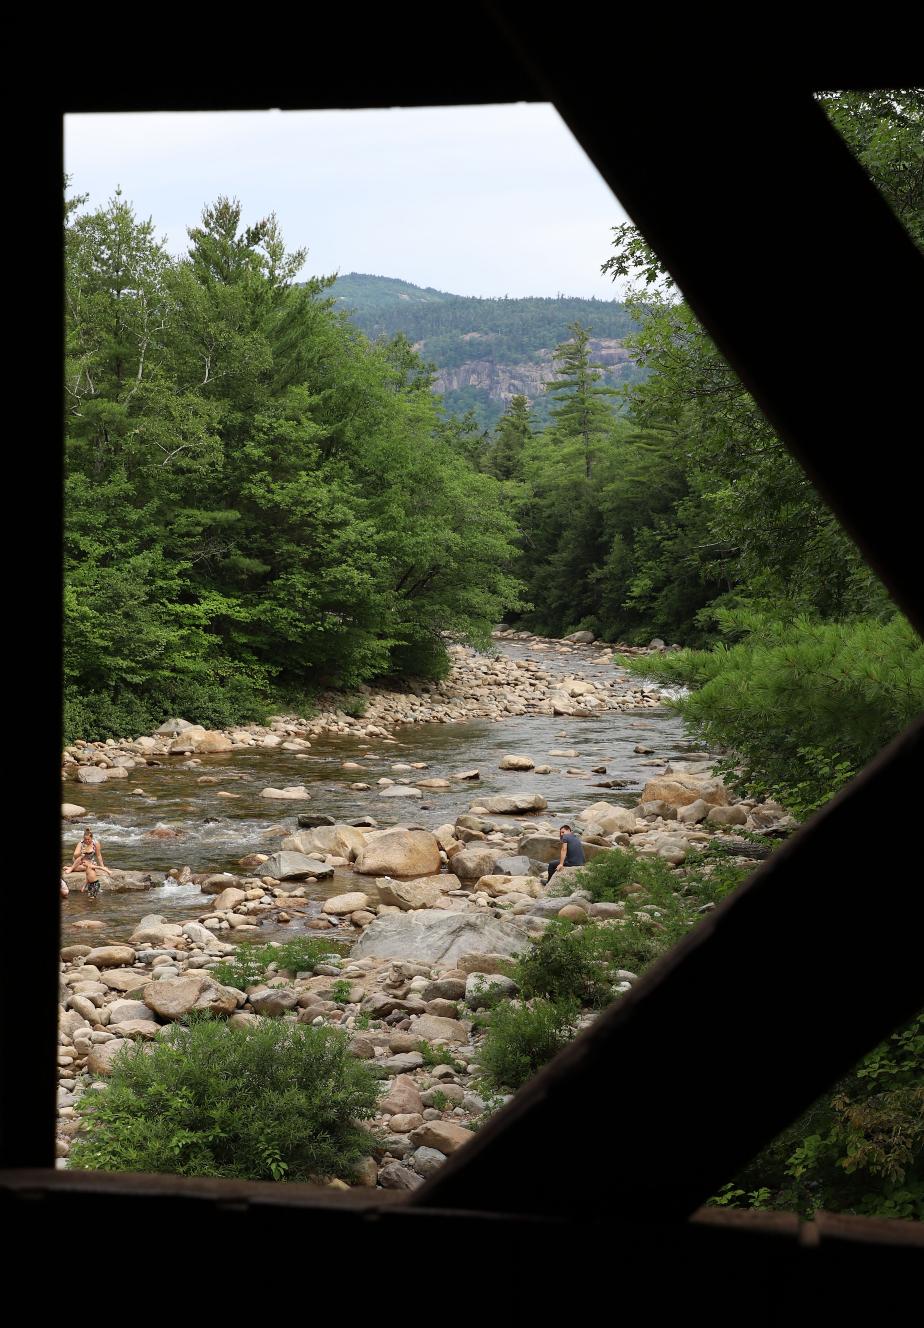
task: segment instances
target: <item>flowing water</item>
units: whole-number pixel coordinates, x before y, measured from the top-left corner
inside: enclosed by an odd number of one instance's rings
[[[393,741],[341,734],[319,735],[305,755],[260,747],[203,757],[196,768],[182,768],[187,757],[163,758],[163,766],[139,766],[125,779],[96,786],[66,786],[65,796],[88,808],[85,823],[93,827],[109,867],[160,874],[187,865],[195,872],[242,871],[237,861],[249,852],[275,852],[283,835],[295,832],[299,812],[325,813],[344,823],[372,815],[381,827],[398,821],[432,828],[454,819],[482,797],[513,790],[539,791],[548,801],[548,811],[521,818],[491,818],[513,822],[572,819],[588,804],[602,799],[632,805],[646,780],[691,750],[680,718],[668,708],[604,711],[593,718],[526,716],[458,723],[409,723],[394,730]],[[106,890],[104,876],[102,896],[95,903],[75,891],[62,904],[62,935],[66,941],[125,938],[142,915],[158,913],[175,922],[199,916],[211,902],[197,887],[170,881],[146,892],[118,893]],[[534,660],[556,675],[578,674],[596,680],[627,680],[608,654],[559,655],[525,643],[505,642],[499,648],[509,657]],[[424,790],[420,800],[383,798],[375,782],[383,776],[396,780],[446,778],[467,767],[480,769],[480,782],[453,782],[447,790]],[[526,755],[556,771],[547,775],[497,769],[506,753]],[[318,900],[361,885],[348,869],[338,869],[333,879],[312,887]],[[274,800],[260,797],[262,788],[305,784],[311,801]],[[62,859],[68,861],[84,822],[63,828]],[[91,917],[108,924],[105,934],[73,929],[74,921]],[[410,762],[426,762],[426,770],[393,768]],[[600,788],[601,781],[626,780],[623,788]],[[368,792],[353,791],[348,785],[361,781],[373,786]],[[550,757],[556,749],[578,752],[578,756]],[[363,770],[343,770],[345,761],[359,762]],[[653,749],[654,755],[634,753],[636,744]],[[604,765],[606,774],[590,774],[591,767]],[[572,766],[585,774],[565,774]]]

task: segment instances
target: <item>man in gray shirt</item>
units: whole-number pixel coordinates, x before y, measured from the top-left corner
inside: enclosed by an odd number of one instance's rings
[[[551,882],[554,873],[560,866],[580,866],[585,864],[585,858],[583,848],[579,837],[572,833],[570,825],[560,826],[559,833],[561,844],[559,859],[548,863],[547,882]]]

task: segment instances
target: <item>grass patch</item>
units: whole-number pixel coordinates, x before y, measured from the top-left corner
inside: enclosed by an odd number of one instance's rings
[[[295,975],[300,972],[310,972],[333,953],[330,941],[314,937],[297,937],[280,945],[267,944],[260,946],[249,944],[239,945],[233,954],[211,968],[211,976],[222,985],[234,987],[243,991],[261,980],[270,965],[275,964],[279,972]]]

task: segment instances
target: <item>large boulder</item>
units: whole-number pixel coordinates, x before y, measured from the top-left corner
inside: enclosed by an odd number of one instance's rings
[[[107,781],[108,775],[107,770],[96,766],[80,766],[77,771],[77,781],[83,784],[90,785],[102,784]]]
[[[603,801],[591,805],[578,814],[577,821],[597,827],[603,834],[626,833],[634,833],[636,828],[636,816],[634,812],[621,806]]]
[[[270,799],[289,800],[310,800],[310,795],[304,785],[282,788],[268,787],[263,789],[260,796]]]
[[[468,1039],[468,1031],[463,1023],[455,1018],[444,1017],[428,1014],[414,1018],[412,1022],[411,1033],[422,1040],[433,1041],[439,1040],[460,1043],[465,1043]]]
[[[62,804],[61,814],[63,819],[72,820],[87,816],[87,812],[85,808],[79,805],[66,802]]]
[[[496,795],[480,800],[475,806],[483,807],[486,811],[496,814],[523,814],[547,809],[548,803],[546,799],[539,794],[523,791]]]
[[[205,736],[206,731],[203,725],[189,725],[169,744],[169,754],[189,754],[196,751],[198,742]]]
[[[420,830],[398,829],[384,832],[368,839],[355,861],[354,870],[359,874],[399,877],[432,876],[438,873],[441,865],[439,843],[431,832]]]
[[[320,879],[332,876],[334,869],[320,861],[300,853],[281,851],[269,857],[260,869],[261,875],[277,880],[295,880],[304,879],[310,876]]]
[[[530,939],[524,926],[512,920],[498,920],[486,912],[455,913],[442,910],[419,910],[381,916],[370,924],[351,952],[351,958],[374,958],[407,960],[430,966],[453,967],[461,956],[477,954],[517,955],[527,948]]]
[[[722,806],[718,805],[711,808],[706,817],[707,824],[723,826],[734,825],[745,825],[747,821],[747,812],[743,807],[735,805],[731,806]]]
[[[448,1121],[429,1121],[416,1129],[410,1134],[411,1141],[415,1148],[424,1147],[432,1148],[446,1155],[452,1154],[474,1137],[472,1131],[461,1125]]]
[[[494,872],[501,874],[515,876],[527,875],[530,870],[530,859],[524,854],[501,854],[495,860]]]
[[[376,887],[381,904],[397,907],[403,910],[433,908],[449,888],[459,888],[459,878],[454,875],[435,875],[402,881],[384,877],[376,878]]]
[[[282,850],[299,853],[309,856],[328,855],[341,856],[352,861],[367,843],[366,835],[360,830],[347,824],[324,825],[301,831],[284,839],[280,846]]]
[[[379,1102],[378,1108],[382,1113],[397,1114],[423,1112],[423,1101],[419,1090],[414,1080],[408,1075],[398,1074],[388,1088],[386,1094]]]
[[[368,910],[370,902],[368,896],[363,892],[354,891],[332,897],[323,902],[323,912],[335,916],[347,915],[360,911]]]
[[[222,912],[232,909],[245,901],[247,896],[245,891],[235,887],[229,887],[216,896],[213,901],[213,907],[215,911]]]
[[[226,734],[215,730],[209,730],[195,740],[195,749],[197,753],[204,754],[222,753],[233,750],[234,744]]]
[[[84,963],[94,965],[100,968],[117,968],[133,965],[135,961],[135,951],[131,946],[118,944],[94,948],[84,957]]]
[[[647,782],[639,799],[639,803],[660,800],[676,807],[685,806],[700,799],[712,805],[727,805],[728,799],[727,793],[722,781],[709,774],[678,773],[657,777]]]
[[[545,862],[558,861],[562,843],[558,836],[529,833],[521,836],[518,846],[519,853],[534,861]],[[589,861],[593,858],[609,851],[606,847],[581,840],[586,860]]]
[[[499,765],[500,770],[527,771],[534,769],[536,763],[531,757],[513,754],[508,754],[503,757]]]
[[[230,1015],[237,1009],[238,994],[234,989],[225,987],[204,976],[185,976],[165,979],[149,983],[145,988],[144,1001],[147,1006],[162,1018],[171,1020],[180,1019],[193,1010],[206,1010],[216,1014]]]
[[[113,1072],[113,1062],[116,1056],[124,1049],[132,1045],[131,1038],[118,1038],[103,1043],[94,1045],[88,1056],[87,1065],[88,1072],[95,1077],[107,1077]]]
[[[103,970],[100,981],[111,991],[126,992],[139,990],[152,981],[151,974],[145,971],[129,968],[113,968]]]
[[[418,787],[395,784],[378,789],[378,796],[382,798],[419,798],[423,796],[421,791]]]
[[[147,922],[143,919],[132,933],[132,941],[138,944],[145,945],[168,946],[176,940],[182,933],[182,926],[176,923],[156,922]]]
[[[137,1020],[151,1020],[151,1009],[141,1000],[119,999],[112,1002],[109,1007],[111,1024]]]
[[[461,881],[474,881],[485,875],[493,873],[498,855],[496,847],[487,845],[483,842],[475,841],[453,855],[451,860],[452,870]]]
[[[167,737],[171,737],[176,736],[188,729],[194,727],[189,721],[179,718],[168,718],[155,732],[158,736]]]

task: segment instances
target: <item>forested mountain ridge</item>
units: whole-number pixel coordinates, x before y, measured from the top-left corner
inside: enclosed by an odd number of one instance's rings
[[[570,337],[569,326],[577,320],[590,329],[595,360],[603,364],[606,383],[614,388],[641,380],[640,371],[621,340],[637,326],[623,302],[571,297],[487,298],[460,296],[388,277],[351,273],[339,277],[329,291],[338,306],[371,339],[403,333],[425,361],[437,366],[432,390],[442,395],[448,413],[458,414],[471,409],[482,428],[494,425],[513,396],[524,395],[534,409],[537,422],[546,422],[548,407],[544,386],[554,377],[553,348]]]

